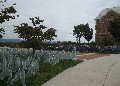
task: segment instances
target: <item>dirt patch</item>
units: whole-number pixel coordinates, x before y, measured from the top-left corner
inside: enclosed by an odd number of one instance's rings
[[[76,56],[77,58],[89,60],[92,59],[105,56],[110,56],[110,54],[80,54]]]

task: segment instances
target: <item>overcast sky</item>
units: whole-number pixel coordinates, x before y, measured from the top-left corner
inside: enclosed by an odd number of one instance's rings
[[[5,29],[6,33],[3,38],[18,38],[18,35],[13,32],[14,27],[12,26],[15,25],[19,25],[24,22],[29,23],[30,23],[29,17],[35,17],[39,16],[44,21],[43,25],[47,26],[49,28],[54,28],[58,31],[56,33],[58,37],[54,39],[56,40],[54,41],[76,41],[76,39],[73,35],[73,31],[74,27],[75,26],[79,24],[84,24],[89,23],[89,25],[94,31],[93,39],[90,41],[95,41],[95,20],[94,20],[104,8],[108,8],[115,7],[120,5],[120,1],[118,0],[9,0],[4,4],[7,6],[9,6],[15,3],[16,3],[16,6],[13,7],[15,7],[17,11],[16,15],[20,15],[15,20],[11,20],[7,22],[2,24],[1,27],[2,25]],[[82,37],[81,42],[85,42],[87,41],[83,38]]]

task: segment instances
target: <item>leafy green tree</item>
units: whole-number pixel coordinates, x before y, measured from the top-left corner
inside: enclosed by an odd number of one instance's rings
[[[76,36],[77,40],[77,43],[80,43],[80,40],[83,35],[84,24],[79,24],[81,25],[74,26],[73,35]]]
[[[1,6],[0,13],[0,22],[1,24],[6,21],[9,21],[11,19],[15,19],[15,16],[10,15],[12,14],[15,14],[17,12],[14,7],[13,5],[17,5],[15,4],[14,4],[11,6],[6,8],[4,8],[4,3],[7,1],[5,0],[4,1],[2,0],[0,2],[0,8]],[[4,34],[5,34],[5,30],[1,27],[0,28],[0,38],[4,37],[1,35]],[[17,16],[18,16],[18,15],[17,14]]]
[[[4,37],[3,36],[2,34],[5,34],[5,32],[3,28],[0,28],[0,38]]]
[[[56,37],[58,36],[56,35],[55,35],[55,31],[57,31],[53,28],[51,28],[45,31],[45,28],[48,28],[45,26],[40,24],[43,23],[44,20],[40,20],[40,18],[38,17],[34,17],[36,18],[29,18],[32,22],[33,26],[28,25],[27,23],[23,23],[19,26],[13,26],[15,27],[14,32],[14,33],[18,33],[20,35],[17,37],[22,38],[25,40],[25,44],[27,48],[31,48],[30,47],[34,49],[32,50],[34,50],[40,46],[43,41],[48,40],[53,40],[55,36]]]
[[[114,19],[114,20],[109,22],[109,25],[108,30],[112,35],[114,37],[118,44],[119,46],[120,40],[120,20],[118,19]]]
[[[83,30],[83,36],[88,42],[88,44],[91,39],[92,39],[93,35],[93,29],[91,28],[89,28],[89,24],[88,23],[84,25],[84,30],[83,28],[84,32]]]
[[[73,35],[75,35],[77,39],[77,43],[80,43],[80,40],[82,36],[88,41],[88,44],[91,39],[92,39],[93,35],[93,29],[91,28],[89,28],[89,24],[88,23],[86,24],[82,24],[75,26],[74,25]]]
[[[102,41],[101,45],[108,46],[113,46],[115,43],[115,39],[111,36],[107,36],[103,38]]]
[[[53,28],[48,29],[45,33],[44,31],[44,41],[48,40],[52,41],[50,40],[54,40],[53,37],[57,37],[57,35],[55,35],[55,31],[57,31]]]

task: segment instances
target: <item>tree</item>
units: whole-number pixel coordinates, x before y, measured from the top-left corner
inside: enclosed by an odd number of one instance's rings
[[[84,25],[84,30],[83,28],[84,32],[83,30],[83,36],[88,42],[88,44],[91,39],[92,39],[93,35],[93,29],[91,28],[89,28],[89,24],[88,23]]]
[[[40,20],[40,18],[38,17],[34,17],[36,18],[29,18],[32,22],[33,26],[28,25],[27,23],[23,23],[19,26],[13,26],[15,27],[14,32],[14,33],[18,33],[20,35],[17,37],[22,38],[25,40],[25,44],[27,48],[28,48],[32,47],[33,49],[33,51],[40,46],[43,41],[48,40],[53,40],[54,38],[52,37],[57,37],[57,35],[55,35],[55,31],[57,31],[53,28],[51,28],[44,32],[42,31],[46,28],[48,27],[45,26],[40,24],[43,23],[44,20]]]
[[[49,41],[54,40],[53,37],[57,37],[57,35],[55,35],[55,31],[57,31],[53,28],[48,29],[45,33],[44,31],[44,34],[45,42],[47,40],[51,40]]]
[[[5,32],[3,28],[0,28],[0,38],[4,37],[1,35],[6,33]]]
[[[109,25],[108,30],[112,35],[114,37],[118,44],[119,46],[120,40],[120,20],[118,19],[114,19],[114,20],[109,22]]]
[[[17,12],[13,6],[13,5],[17,5],[15,4],[12,5],[12,6],[5,8],[4,9],[4,4],[2,4],[6,2],[6,0],[2,1],[0,1],[1,6],[0,7],[1,7],[0,12],[0,22],[1,24],[6,21],[9,21],[9,19],[15,19],[15,16],[10,15],[12,14],[15,14]],[[5,34],[5,30],[4,29],[0,27],[0,38],[4,37],[1,35],[4,34]]]
[[[77,43],[80,43],[80,40],[83,35],[83,32],[84,24],[79,24],[81,25],[74,26],[73,35],[75,35],[77,39]]]
[[[108,46],[113,46],[115,44],[115,40],[112,36],[108,35],[110,36],[105,36],[102,40],[101,45],[107,46],[110,45]]]
[[[80,40],[82,36],[88,41],[88,44],[91,39],[92,39],[93,35],[93,29],[91,28],[89,28],[89,24],[88,23],[86,24],[82,24],[75,26],[74,25],[73,35],[75,35],[77,39],[77,44],[79,40],[79,44],[80,42]]]

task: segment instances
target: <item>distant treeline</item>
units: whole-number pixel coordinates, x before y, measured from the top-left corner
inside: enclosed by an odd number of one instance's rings
[[[41,43],[40,46],[37,47],[38,49],[42,47],[45,48],[47,48],[49,46],[62,46],[60,45],[64,46],[68,46],[73,45],[71,46],[77,45],[75,46],[80,45],[90,45],[95,46],[97,44],[95,42],[87,43],[78,43],[69,41],[67,42],[63,42],[58,41],[58,42],[53,43],[47,42],[45,43]],[[0,47],[6,47],[4,46],[13,48],[17,47],[21,48],[25,48],[25,46],[24,42],[18,42],[20,43],[12,42],[0,42]]]

